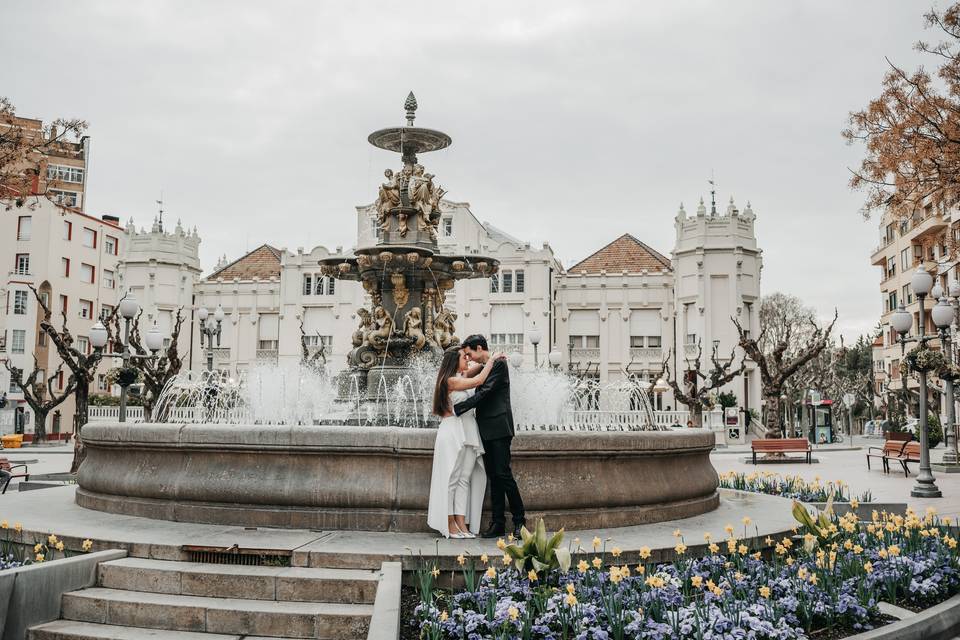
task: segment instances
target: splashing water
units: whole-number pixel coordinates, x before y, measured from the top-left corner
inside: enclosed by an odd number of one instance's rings
[[[336,380],[321,371],[299,365],[256,365],[238,379],[226,379],[216,372],[185,372],[170,380],[158,399],[155,415],[159,421],[195,423],[312,424],[386,424],[405,427],[427,427],[432,423],[430,412],[437,367],[425,357],[411,362],[407,373],[390,385],[382,377],[372,400],[362,396],[358,376],[347,378],[346,389],[339,392]],[[511,400],[515,425],[519,431],[560,431],[659,430],[644,382],[623,380],[602,384],[598,381],[573,377],[561,372],[546,369],[522,370],[511,368]]]

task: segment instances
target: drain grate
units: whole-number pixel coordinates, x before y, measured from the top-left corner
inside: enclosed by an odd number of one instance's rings
[[[187,554],[187,561],[197,563],[255,566],[272,566],[289,567],[291,563],[291,554],[290,550],[240,548],[236,545],[228,548],[190,545],[186,545],[180,548]]]

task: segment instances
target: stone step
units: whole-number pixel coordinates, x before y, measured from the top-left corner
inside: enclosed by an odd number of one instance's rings
[[[102,624],[179,631],[203,632],[216,634],[342,640],[366,637],[373,605],[311,602],[293,602],[207,597],[132,591],[96,587],[64,594],[61,613],[62,619]]]
[[[65,620],[58,620],[33,627],[28,631],[27,640],[238,640],[242,637],[235,634],[229,635],[141,628]]]
[[[127,557],[119,560],[101,563],[98,570],[98,585],[107,588],[158,593],[231,598],[304,602],[323,602],[353,604],[373,604],[380,572],[355,569],[340,569],[227,565],[167,561]]]

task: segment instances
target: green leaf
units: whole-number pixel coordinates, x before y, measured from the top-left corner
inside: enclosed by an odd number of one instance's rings
[[[520,548],[515,545],[510,545],[505,548],[505,552],[513,558],[516,559],[520,559],[524,558],[528,555],[524,550]]]
[[[547,545],[547,550],[557,549],[561,543],[563,539],[564,535],[564,529],[562,528],[551,537]]]
[[[546,551],[547,538],[544,521],[541,517],[537,522],[534,538],[537,550],[540,555],[544,555]]]
[[[533,536],[530,531],[529,532],[525,526],[523,526],[520,531],[523,544],[526,545],[532,540]]]
[[[545,564],[536,558],[532,558],[532,564],[534,568],[538,572],[547,570],[550,568],[549,564]]]
[[[568,549],[564,548],[557,548],[555,554],[560,570],[564,572],[568,572],[571,564],[571,555]]]

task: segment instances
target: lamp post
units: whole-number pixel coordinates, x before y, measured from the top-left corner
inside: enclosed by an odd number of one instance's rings
[[[122,363],[121,372],[117,382],[121,388],[119,412],[119,422],[126,422],[128,388],[133,383],[134,377],[130,372],[130,364],[132,359],[153,359],[157,357],[156,353],[162,346],[164,337],[155,325],[144,334],[144,344],[151,353],[147,355],[133,354],[130,349],[129,340],[131,321],[139,315],[141,308],[133,294],[127,293],[121,300],[118,307],[121,316],[124,320],[124,332],[121,355]],[[99,341],[103,347],[107,340],[107,331],[99,321],[91,331],[90,339],[94,347]]]
[[[198,317],[200,321],[201,347],[206,349],[207,359],[207,372],[213,371],[213,350],[214,346],[213,339],[216,338],[216,347],[220,347],[220,342],[222,326],[222,322],[226,314],[219,303],[212,315],[205,307],[201,307],[198,311]]]
[[[780,399],[783,409],[782,413],[783,425],[782,432],[786,435],[783,437],[792,437],[792,429],[790,429],[789,418],[789,410],[787,404],[788,397],[785,393],[781,395]]]
[[[938,302],[933,308],[931,312],[934,322],[938,329],[945,358],[951,369],[954,363],[951,326],[954,322],[956,315],[956,300],[960,293],[960,283],[952,281],[948,289],[949,296],[955,300],[951,303],[947,297],[940,297]],[[955,471],[958,462],[955,403],[955,385],[951,370],[949,375],[943,377],[945,388],[947,409],[944,430],[946,442],[946,450],[942,458],[942,464],[935,467],[940,471]],[[934,288],[934,293],[943,293],[942,288],[938,286]]]
[[[511,353],[509,357],[510,364],[512,364],[515,368],[520,369],[523,363],[523,355],[520,351],[516,351]]]
[[[534,351],[534,368],[539,368],[538,353],[538,346],[542,338],[542,334],[536,327],[535,322],[534,325],[528,336],[531,343],[532,343]]]
[[[919,426],[920,464],[915,486],[911,489],[911,497],[941,497],[942,493],[937,486],[931,470],[929,448],[927,405],[927,386],[926,371],[919,371]],[[926,335],[925,297],[930,293],[934,281],[927,271],[920,266],[912,276],[910,286],[919,303],[919,320],[918,335],[909,339],[905,336],[913,324],[912,316],[901,307],[891,316],[891,323],[899,335],[903,353],[906,341],[917,341],[919,347],[923,347],[932,336]],[[903,383],[906,388],[906,380],[904,376]]]

